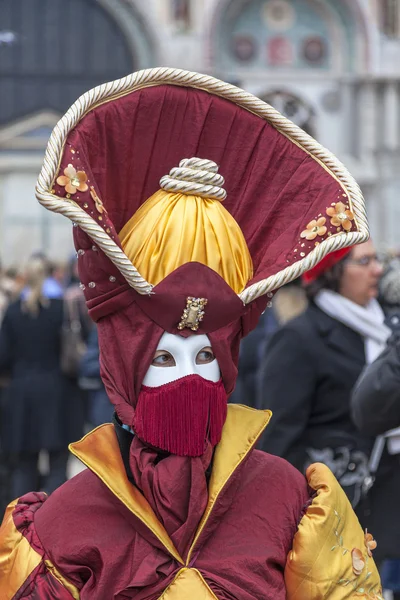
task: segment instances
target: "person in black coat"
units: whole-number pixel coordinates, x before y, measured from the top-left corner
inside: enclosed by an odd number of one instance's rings
[[[352,393],[351,404],[353,420],[360,431],[366,435],[379,436],[375,444],[373,453],[374,483],[367,496],[366,510],[362,521],[368,529],[375,532],[379,531],[379,542],[376,554],[377,560],[391,559],[400,560],[400,550],[398,542],[400,535],[399,504],[400,492],[400,429],[400,368],[400,331],[396,330],[390,339],[386,349],[374,362],[365,369]],[[390,568],[392,580],[394,572],[396,584],[393,588],[397,590],[396,599],[400,599],[400,580],[399,563],[393,568],[394,563],[386,563],[384,571]]]
[[[304,311],[307,305],[304,291],[300,286],[300,279],[295,281],[279,289],[275,297],[273,305],[268,307],[262,315],[256,328],[241,341],[238,371],[235,389],[229,399],[230,403],[244,404],[257,409],[260,408],[257,403],[259,399],[257,392],[257,372],[266,347],[270,338],[280,326]]]
[[[83,432],[83,408],[79,391],[75,382],[64,376],[60,369],[61,331],[63,324],[63,301],[59,299],[48,299],[43,294],[43,284],[46,274],[44,262],[37,257],[29,261],[27,268],[27,289],[21,299],[10,305],[6,312],[0,331],[0,372],[10,376],[10,383],[3,400],[2,445],[13,464],[11,488],[12,497],[18,497],[32,489],[38,489],[38,455],[41,450],[47,450],[49,455],[49,475],[40,487],[50,493],[65,481],[68,456],[67,443],[80,438]]]
[[[259,405],[272,410],[273,416],[261,442],[261,449],[285,458],[303,472],[312,462],[322,462],[328,465],[337,477],[354,505],[360,500],[363,484],[368,474],[368,461],[372,440],[358,431],[352,421],[350,413],[350,393],[366,362],[366,351],[380,351],[384,346],[389,331],[383,326],[384,316],[376,301],[381,270],[372,241],[329,255],[307,275],[306,289],[311,303],[304,313],[281,328],[272,338],[265,352],[258,376]],[[364,321],[370,323],[370,331],[363,331]],[[374,336],[376,331],[378,339],[369,339],[369,335]]]
[[[365,369],[352,394],[351,406],[353,419],[360,431],[372,436],[382,435],[391,430],[400,427],[400,333],[398,329],[389,340],[387,347],[377,359]]]

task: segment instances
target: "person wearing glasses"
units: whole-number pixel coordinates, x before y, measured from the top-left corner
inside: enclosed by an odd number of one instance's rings
[[[352,389],[365,365],[373,361],[385,347],[390,331],[384,322],[385,316],[377,300],[382,268],[371,240],[359,246],[336,251],[303,276],[303,284],[310,302],[306,311],[276,332],[266,349],[258,376],[259,406],[270,408],[275,416],[261,442],[261,449],[285,458],[304,473],[312,462],[326,463],[335,474],[354,506],[360,501],[365,480],[368,476],[368,460],[373,441],[358,431],[351,418],[350,399]]]

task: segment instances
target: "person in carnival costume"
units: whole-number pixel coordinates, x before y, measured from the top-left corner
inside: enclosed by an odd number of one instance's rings
[[[283,460],[254,449],[272,414],[226,403],[235,385],[240,340],[253,329],[277,287],[296,278],[335,249],[364,241],[368,236],[363,200],[356,183],[336,158],[268,105],[238,88],[204,75],[169,69],[156,69],[140,72],[85,93],[58,123],[51,137],[36,192],[40,203],[74,221],[74,241],[78,255],[80,277],[91,316],[98,326],[102,377],[115,411],[115,422],[97,428],[69,448],[88,468],[48,496],[34,492],[15,500],[7,510],[0,532],[0,586],[2,599],[163,600],[188,599],[255,600],[372,598],[382,600],[379,577],[370,551],[377,545],[371,534],[363,532],[344,493],[327,467],[316,464],[308,468],[307,479]]]

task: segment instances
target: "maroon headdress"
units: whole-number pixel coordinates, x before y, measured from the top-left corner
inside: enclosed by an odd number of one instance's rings
[[[74,241],[78,255],[80,277],[91,316],[98,324],[103,381],[119,416],[125,424],[132,424],[138,393],[160,337],[164,331],[186,336],[194,333],[190,326],[178,329],[189,298],[208,299],[196,333],[206,333],[210,338],[220,366],[226,391],[231,394],[235,384],[240,339],[253,328],[277,288],[300,276],[331,252],[367,240],[368,229],[362,195],[355,181],[337,159],[309,136],[264,102],[233,86],[204,75],[171,69],[151,69],[96,88],[83,95],[58,123],[51,137],[37,187],[37,199],[49,209],[63,214],[74,222]],[[222,277],[204,264],[190,262],[179,267],[154,287],[144,279],[122,250],[118,233],[146,200],[160,188],[160,180],[184,158],[199,157],[215,161],[225,179],[226,198],[224,206],[240,226],[253,260],[254,276],[241,294],[235,293]]]

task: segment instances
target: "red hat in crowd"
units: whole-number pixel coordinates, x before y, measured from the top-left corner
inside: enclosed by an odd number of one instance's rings
[[[123,423],[132,424],[139,390],[163,331],[185,336],[206,333],[212,342],[228,395],[235,384],[240,339],[256,326],[259,317],[276,289],[300,276],[335,251],[367,240],[368,231],[362,194],[352,177],[335,157],[270,106],[246,92],[208,76],[171,69],[151,69],[96,88],[83,95],[58,123],[51,137],[37,187],[38,200],[49,209],[69,217],[74,223],[74,241],[78,256],[80,276],[89,311],[98,326],[102,373],[109,397]]]
[[[349,255],[353,247],[351,246],[333,252],[324,257],[317,265],[302,275],[302,280],[305,285],[308,285],[316,280],[320,277],[325,273],[332,269],[333,266],[342,261],[345,257]]]

